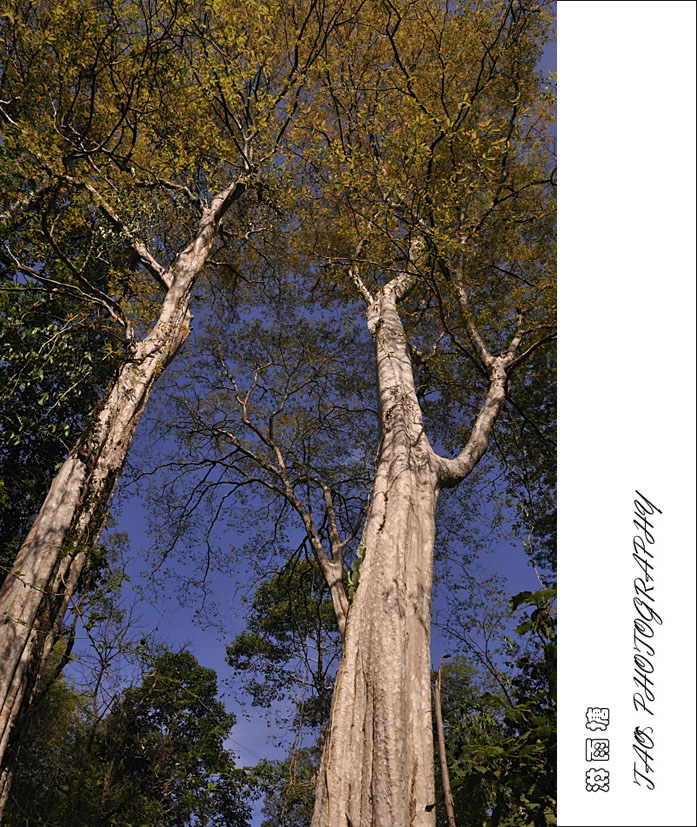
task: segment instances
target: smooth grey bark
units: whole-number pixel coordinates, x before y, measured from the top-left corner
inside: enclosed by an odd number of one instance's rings
[[[191,317],[189,302],[193,285],[214,245],[221,219],[229,207],[245,191],[245,181],[243,177],[223,189],[204,211],[193,239],[178,255],[169,270],[159,266],[140,242],[133,244],[142,260],[165,290],[160,313],[151,331],[141,340],[134,343],[97,412],[56,475],[40,511],[0,589],[0,709],[0,814],[9,789],[10,769],[5,757],[14,723],[23,707],[29,703],[88,559],[89,550],[101,534],[108,507],[136,427],[158,376],[167,366],[189,336]]]
[[[433,827],[435,797],[433,736],[431,712],[430,613],[436,502],[440,488],[454,486],[470,473],[486,449],[491,429],[505,399],[506,372],[515,359],[520,340],[517,333],[507,353],[495,358],[487,351],[467,313],[466,294],[462,289],[459,299],[466,326],[489,376],[489,389],[464,450],[453,460],[437,455],[428,441],[416,392],[408,346],[396,303],[416,282],[406,273],[392,280],[373,298],[354,270],[353,279],[368,304],[367,324],[375,340],[380,431],[380,446],[373,489],[362,538],[366,550],[359,585],[348,615],[343,656],[335,684],[331,718],[317,779],[313,827]]]

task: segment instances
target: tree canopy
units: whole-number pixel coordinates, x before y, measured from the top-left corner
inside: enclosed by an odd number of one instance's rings
[[[3,823],[10,827],[22,825],[125,825],[226,825],[248,825],[249,805],[244,802],[247,784],[244,772],[235,768],[234,758],[223,745],[235,721],[218,699],[216,673],[199,665],[191,653],[161,650],[146,658],[141,683],[125,690],[105,714],[94,708],[89,697],[82,696],[61,677],[52,684],[32,711],[21,743],[13,786]]]
[[[136,427],[158,382],[164,387],[156,425],[163,436],[149,478],[161,559],[183,548],[193,580],[210,575],[220,525],[233,523],[263,576],[244,630],[228,647],[229,663],[246,678],[256,704],[284,696],[293,668],[303,668],[316,700],[297,709],[323,730],[312,825],[435,824],[430,651],[431,599],[435,554],[460,554],[477,480],[496,490],[504,513],[540,578],[552,576],[554,561],[555,156],[552,149],[553,87],[537,70],[542,48],[551,36],[552,8],[537,0],[443,3],[427,0],[222,2],[17,0],[1,14],[0,115],[3,129],[2,270],[9,341],[0,365],[12,380],[0,435],[15,466],[47,445],[46,465],[7,512],[0,652],[11,666],[0,684],[0,754],[18,755],[12,739],[30,705],[64,619],[85,579]],[[224,795],[206,811],[199,792],[171,768],[209,756],[214,775],[219,743],[198,731],[185,697],[190,680],[214,705],[211,681],[184,656],[163,656],[105,718],[147,759],[136,775],[184,818],[223,819]],[[9,789],[13,761],[3,762],[0,801]],[[100,782],[106,807],[118,761]],[[169,366],[194,330],[194,340],[172,374]],[[21,400],[30,404],[30,416],[10,411]],[[166,729],[170,717],[189,734]],[[525,741],[530,721],[512,736]]]

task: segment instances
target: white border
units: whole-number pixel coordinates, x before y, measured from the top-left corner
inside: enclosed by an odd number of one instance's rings
[[[694,794],[695,710],[695,461],[695,2],[559,2],[559,297],[560,301],[559,412],[559,823],[562,827],[695,825]],[[655,523],[655,597],[663,622],[656,632],[654,737],[655,790],[649,791],[633,783],[633,728],[647,719],[633,711],[633,578],[642,574],[632,559],[634,489],[639,489],[662,510]],[[594,734],[584,729],[586,706],[610,707],[610,791],[585,791],[585,738]]]

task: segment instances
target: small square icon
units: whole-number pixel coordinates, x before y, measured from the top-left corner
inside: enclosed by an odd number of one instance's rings
[[[586,714],[586,728],[593,731],[598,730],[606,730],[609,724],[610,711],[609,708],[599,707],[588,707]]]
[[[586,761],[609,761],[609,756],[610,744],[609,739],[597,738],[599,739],[586,739]]]
[[[610,775],[609,771],[603,768],[591,768],[585,772],[586,782],[586,790],[594,792],[597,791],[609,791],[609,787]]]

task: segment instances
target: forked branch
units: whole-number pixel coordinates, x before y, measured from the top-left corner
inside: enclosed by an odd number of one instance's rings
[[[483,365],[489,379],[489,387],[484,401],[465,446],[455,458],[438,457],[439,486],[444,487],[453,487],[462,481],[473,469],[486,450],[494,423],[506,399],[508,373],[516,361],[524,332],[522,326],[522,314],[518,314],[516,328],[507,349],[498,356],[493,356],[487,347],[476,326],[469,310],[466,289],[458,284],[457,291],[459,307],[462,319],[477,355]]]

